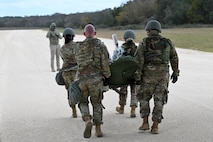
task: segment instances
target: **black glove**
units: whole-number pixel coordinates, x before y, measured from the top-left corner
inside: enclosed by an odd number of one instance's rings
[[[125,50],[123,53],[124,56],[127,56],[128,54]]]
[[[135,80],[135,85],[140,85],[141,83],[140,79],[139,81],[138,79],[136,82]]]
[[[173,72],[171,76],[172,83],[176,83],[178,79],[178,75],[177,74]]]
[[[104,78],[103,83],[104,87],[105,86],[109,85],[109,78]]]

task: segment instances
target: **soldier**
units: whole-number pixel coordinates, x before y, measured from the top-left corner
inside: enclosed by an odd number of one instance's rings
[[[79,106],[82,116],[83,122],[84,120],[86,125],[85,127],[84,134],[84,138],[90,138],[91,136],[92,125],[94,124],[96,127],[96,136],[99,137],[103,137],[103,134],[101,130],[101,124],[103,124],[102,120],[103,114],[102,110],[103,88],[103,78],[105,81],[105,85],[108,85],[109,79],[111,75],[109,65],[110,62],[109,53],[105,45],[101,40],[94,37],[96,34],[95,28],[93,25],[89,24],[85,26],[84,30],[84,34],[86,38],[83,42],[80,42],[76,49],[76,59],[78,66],[77,74],[76,75],[76,81],[79,81],[79,87],[81,92],[81,96],[82,96],[80,101]],[[93,108],[93,115],[90,114],[89,107],[88,105],[89,101],[88,99],[89,97]],[[93,123],[90,121],[93,120]]]
[[[161,25],[157,20],[152,20],[147,23],[145,28],[147,35],[139,45],[139,48],[136,56],[139,62],[140,68],[139,74],[140,72],[142,76],[141,82],[142,80],[141,88],[140,92],[136,95],[140,103],[140,114],[143,121],[142,125],[138,130],[149,130],[148,117],[150,113],[150,108],[149,101],[153,96],[154,102],[154,107],[152,113],[152,118],[153,124],[151,128],[151,134],[158,134],[158,125],[163,118],[162,111],[163,113],[163,107],[167,102],[167,98],[169,79],[169,62],[173,71],[172,76],[171,74],[172,83],[174,83],[178,80],[179,72],[178,62],[179,62],[177,53],[175,48],[170,40],[160,35],[161,31]]]
[[[67,94],[69,94],[69,90],[69,86],[72,81],[74,81],[75,75],[76,75],[77,65],[75,58],[75,52],[76,44],[73,40],[75,36],[74,30],[71,28],[65,28],[64,33],[63,31],[63,35],[65,42],[65,43],[60,50],[60,55],[63,61],[62,70],[61,68],[62,73],[62,77],[63,77],[65,83],[65,87],[67,91]],[[75,104],[72,103],[69,99],[69,95],[68,96],[68,101],[69,105],[72,109],[72,117],[75,118],[77,117],[77,114]]]
[[[126,30],[124,33],[123,38],[125,42],[125,43],[122,44],[121,48],[123,48],[123,56],[135,56],[135,52],[137,48],[137,47],[134,41],[135,37],[135,34],[133,30]],[[124,106],[126,105],[127,93],[128,93],[127,89],[128,85],[127,85],[120,87],[119,100],[119,105],[121,106],[116,107],[116,111],[120,114],[123,114],[124,112]],[[130,84],[131,95],[130,104],[131,109],[130,116],[131,117],[136,117],[135,110],[137,106],[137,101],[136,97],[135,88],[134,84]]]
[[[62,39],[62,37],[58,31],[56,31],[56,25],[55,23],[51,23],[50,28],[46,35],[47,38],[49,38],[50,47],[51,59],[51,71],[54,72],[55,72],[54,63],[54,59],[56,55],[56,61],[57,71],[61,70],[60,69],[60,63],[59,52],[60,48],[59,39]]]

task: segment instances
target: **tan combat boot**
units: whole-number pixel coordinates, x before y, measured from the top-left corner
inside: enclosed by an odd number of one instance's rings
[[[139,130],[145,130],[143,131],[149,130],[148,116],[147,116],[143,118],[143,122],[141,127],[139,127]]]
[[[152,126],[151,133],[154,134],[158,134],[158,122],[156,121],[154,121]]]
[[[71,105],[72,111],[72,117],[74,118],[78,117],[77,116],[76,106],[74,104],[72,107]]]
[[[124,112],[124,105],[120,105],[120,107],[116,107],[116,111],[120,114],[123,114]]]
[[[133,117],[131,118],[136,117],[135,111],[136,107],[137,106],[131,106],[130,118],[131,117]]]
[[[92,124],[90,116],[87,116],[84,118],[86,126],[85,125],[84,135],[83,133],[84,137],[85,138],[90,138],[91,137],[92,125],[94,124]]]
[[[96,125],[96,131],[95,135],[98,137],[103,137],[103,134],[101,130],[101,125]]]

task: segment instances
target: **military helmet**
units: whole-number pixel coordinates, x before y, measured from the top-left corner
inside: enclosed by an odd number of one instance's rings
[[[51,23],[50,28],[56,27],[56,24],[55,23]]]
[[[156,30],[160,32],[161,32],[161,25],[159,21],[155,20],[150,20],[147,24],[145,28],[145,30]]]
[[[135,32],[132,30],[127,30],[124,32],[123,39],[127,40],[126,39],[130,38],[135,39],[136,35],[135,37]]]
[[[75,36],[74,30],[73,29],[68,27],[69,28],[65,28],[63,33],[63,37],[65,37],[67,35]]]

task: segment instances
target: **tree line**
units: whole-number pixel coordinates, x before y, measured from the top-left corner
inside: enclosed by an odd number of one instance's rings
[[[101,28],[114,27],[124,26],[131,25],[137,25],[146,24],[148,20],[153,19],[159,20],[164,26],[173,26],[187,24],[213,24],[213,0],[131,0],[118,7],[106,9],[101,11],[80,13],[68,14],[64,14],[56,13],[52,15],[40,16],[16,17],[0,17],[0,27],[25,27],[29,28],[40,27],[40,28],[45,27],[49,27],[50,23],[55,22],[58,27],[66,27],[81,28],[88,23],[91,23]]]

